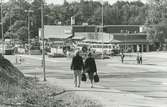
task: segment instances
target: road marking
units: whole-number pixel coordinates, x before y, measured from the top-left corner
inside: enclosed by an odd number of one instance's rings
[[[68,62],[72,61],[68,59],[64,61],[63,59],[63,61],[51,59],[46,59],[46,61],[53,62]],[[42,58],[33,56],[30,56],[22,55],[22,57],[25,57],[38,60],[42,60]]]
[[[150,68],[158,70],[161,70],[165,72],[167,68],[166,66],[162,66],[148,65],[142,65],[128,64],[108,64],[108,66],[122,67],[126,67],[130,68],[128,67],[135,68],[148,68],[146,69]]]

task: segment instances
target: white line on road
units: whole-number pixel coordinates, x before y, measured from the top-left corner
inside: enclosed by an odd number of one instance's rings
[[[42,57],[33,56],[23,55],[21,56],[24,57],[25,57],[38,60],[42,60]],[[65,61],[63,61],[51,59],[46,59],[46,61],[53,62],[65,62]],[[66,61],[66,62],[71,62],[70,61],[69,59],[67,60]]]

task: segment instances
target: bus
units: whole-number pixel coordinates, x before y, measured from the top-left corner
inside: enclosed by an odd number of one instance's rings
[[[85,50],[91,51],[95,53],[103,53],[107,55],[114,55],[119,54],[120,50],[120,49],[119,45],[115,44],[107,44],[93,43],[80,43],[77,45],[77,49],[78,47],[79,49],[84,51]]]
[[[103,53],[107,55],[111,55],[109,56],[119,54],[120,49],[119,45],[115,44],[99,44],[95,43],[97,44],[90,44],[90,48],[94,51],[98,53]]]

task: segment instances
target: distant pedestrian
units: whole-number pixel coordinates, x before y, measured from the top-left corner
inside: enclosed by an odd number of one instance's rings
[[[66,54],[68,58],[70,55],[70,54],[68,50],[67,50]]]
[[[91,83],[91,88],[93,88],[93,85],[94,73],[97,73],[96,62],[95,64],[95,59],[93,58],[91,52],[90,54],[89,52],[88,57],[85,61],[85,65],[84,69],[86,73],[88,73],[89,78]]]
[[[81,73],[83,69],[84,64],[83,63],[83,58],[79,55],[79,51],[75,53],[77,54],[73,57],[71,65],[71,70],[75,71],[74,72],[74,84],[76,88],[77,86],[80,87],[81,81]]]
[[[121,54],[121,62],[124,63],[124,58],[125,56],[123,52]]]
[[[21,64],[22,58],[21,60],[21,56],[19,56],[19,64]]]
[[[142,64],[142,55],[140,55],[139,58],[139,63]]]
[[[138,54],[136,60],[137,60],[137,64],[140,64],[140,58]]]

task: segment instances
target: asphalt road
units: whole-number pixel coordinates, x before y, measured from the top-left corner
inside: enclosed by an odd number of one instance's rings
[[[136,64],[136,56],[132,55],[129,56],[129,55],[125,57],[125,63],[121,64],[120,57],[113,57],[110,59],[100,60],[96,60],[97,67],[100,78],[100,83],[97,84],[106,88],[112,88],[126,93],[130,93],[148,98],[151,98],[157,101],[161,101],[167,105],[167,53],[145,53],[147,54],[143,54],[143,64],[141,65]],[[48,77],[53,78],[55,78],[66,81],[72,81],[73,77],[72,72],[70,69],[71,58],[47,58],[46,67],[47,79]],[[25,74],[36,76],[34,75],[43,75],[43,73],[41,67],[41,59],[40,61],[41,56],[22,56],[23,59],[22,64],[17,64],[17,65],[21,71],[22,70]],[[10,59],[14,64],[15,62],[15,56],[6,56],[6,58]],[[33,73],[32,71],[33,68]]]

